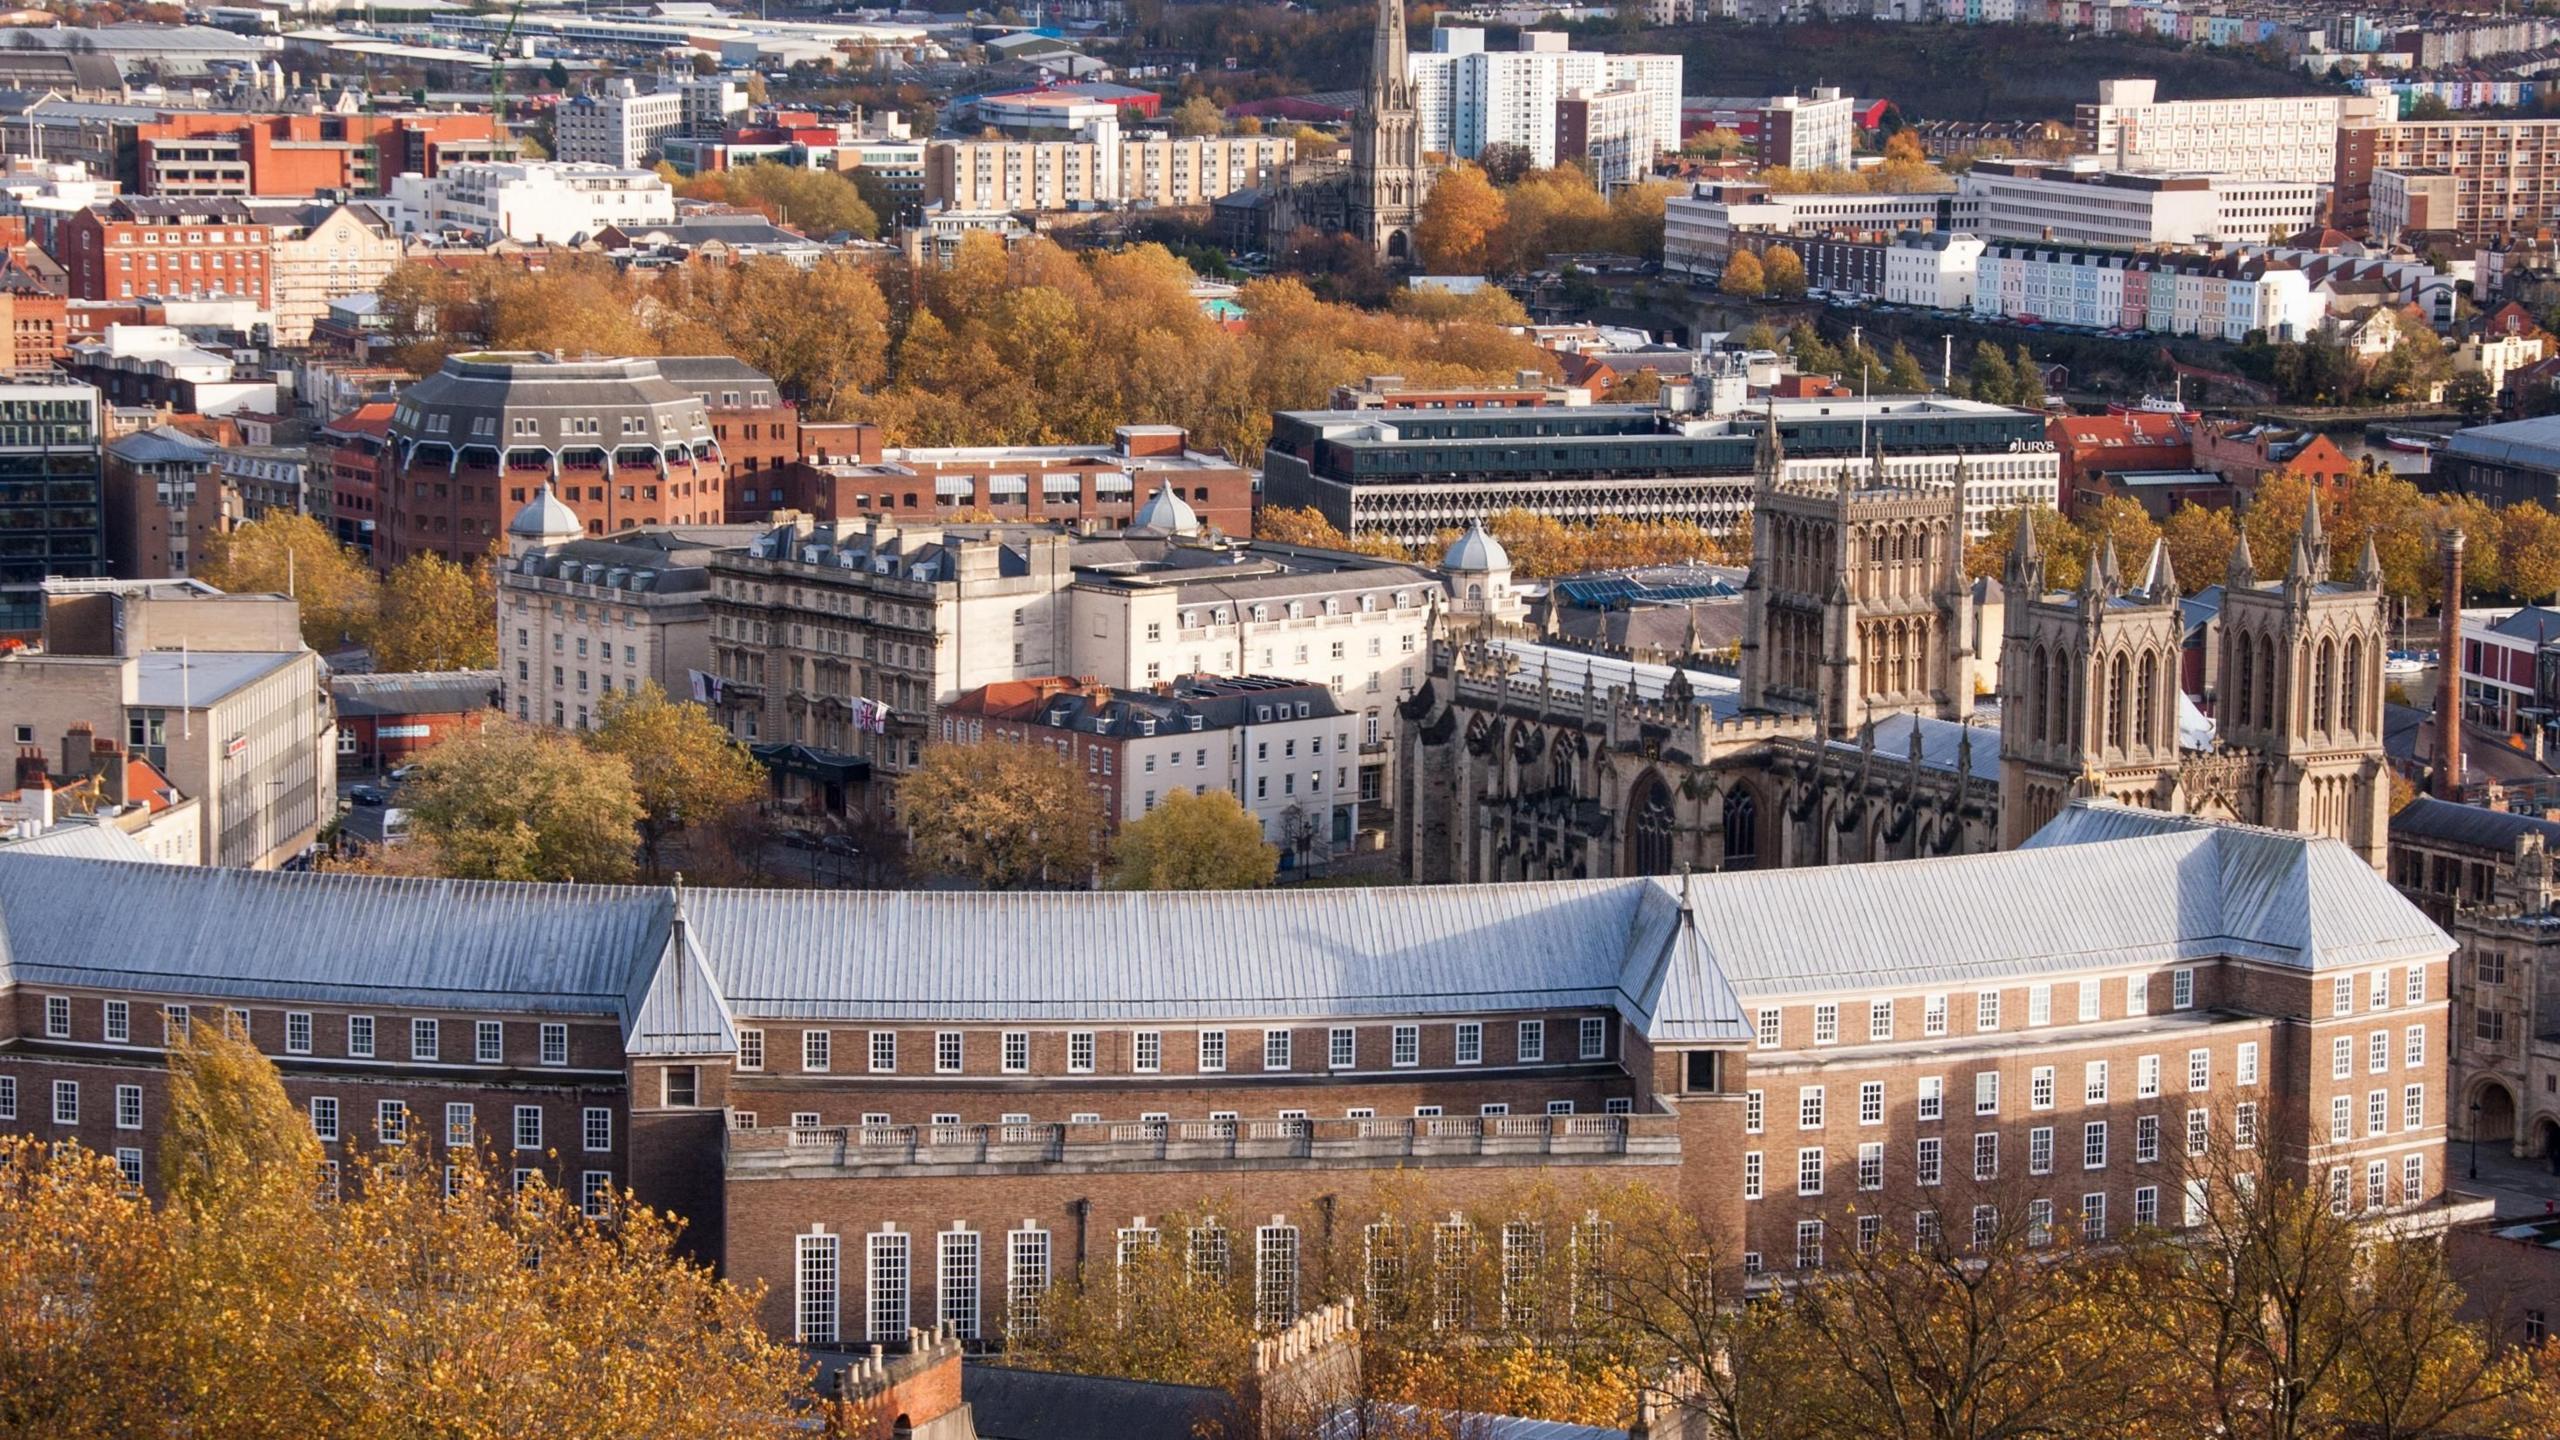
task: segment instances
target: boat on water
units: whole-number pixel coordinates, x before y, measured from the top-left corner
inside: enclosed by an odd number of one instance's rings
[[[2110,402],[2107,406],[2108,414],[2119,416],[2133,414],[2160,414],[2190,417],[2196,414],[2177,397],[2164,397],[2146,394],[2137,401],[2129,404],[2122,402]]]
[[[2434,652],[2410,652],[2397,651],[2388,653],[2382,670],[2386,680],[2404,680],[2417,677],[2433,668],[2437,658]]]
[[[2424,433],[2383,431],[2376,436],[2377,443],[2389,449],[2408,453],[2431,454],[2444,448],[2448,437]]]

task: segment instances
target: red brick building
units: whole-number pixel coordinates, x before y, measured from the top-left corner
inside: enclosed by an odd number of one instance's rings
[[[870,515],[906,519],[985,515],[1000,521],[1060,521],[1096,529],[1125,527],[1159,486],[1170,486],[1204,524],[1232,535],[1250,535],[1254,500],[1251,474],[1222,455],[1189,449],[1187,431],[1171,426],[1121,426],[1110,445],[920,448],[885,448],[877,425],[800,425],[801,457],[781,470],[741,471],[732,482],[729,518],[733,523],[757,519],[777,508],[797,510],[834,522]]]
[[[2220,473],[2244,496],[2253,496],[2260,482],[2269,474],[2285,469],[2310,479],[2321,494],[2332,499],[2342,498],[2357,472],[2357,465],[2323,434],[2274,426],[2226,424],[2199,426],[2194,437],[2195,466]]]
[[[2056,415],[2047,420],[2047,436],[2059,456],[2061,506],[2066,516],[2085,513],[2079,491],[2085,477],[2104,472],[2184,470],[2195,464],[2188,418],[2163,412],[2090,415]]]
[[[379,521],[380,491],[391,453],[389,427],[394,405],[386,401],[366,404],[322,427],[319,438],[324,454],[325,512],[335,538],[370,555]]]
[[[0,1125],[112,1154],[147,1189],[167,1098],[163,1036],[184,1024],[234,1020],[272,1058],[332,1157],[354,1140],[420,1148],[483,1144],[599,1205],[618,1187],[688,1218],[687,1240],[765,1296],[773,1331],[811,1344],[904,1343],[910,1325],[991,1339],[1076,1267],[1110,1263],[1122,1233],[1186,1210],[1278,1326],[1320,1298],[1325,1240],[1391,1177],[1419,1180],[1466,1204],[1521,1183],[1647,1185],[1675,1197],[1746,1271],[1817,1271],[1887,1216],[1960,1234],[1991,1206],[2097,1237],[2192,1222],[2191,1189],[2210,1157],[2325,1189],[2339,1209],[2420,1220],[2445,1214],[2447,937],[2338,842],[2080,802],[2023,849],[1931,863],[1464,887],[1134,895],[719,891],[527,885],[126,865],[0,851],[0,925],[14,959],[0,1013]]]
[[[703,401],[649,359],[562,360],[541,354],[481,355],[450,358],[437,373],[404,390],[393,404],[374,553],[376,566],[386,569],[419,550],[474,563],[485,556],[508,522],[546,483],[600,535],[633,527],[716,523],[721,517],[725,459]]]
[[[193,299],[244,298],[263,308],[272,303],[269,270],[273,248],[273,227],[257,222],[245,206],[226,200],[181,200],[123,197],[98,208],[76,211],[55,228],[56,258],[65,268],[69,295],[72,299],[128,301],[150,296]]]
[[[452,164],[512,156],[512,141],[493,141],[491,119],[484,113],[337,114],[259,114],[173,111],[135,128],[136,194],[172,197],[244,196],[297,197],[338,190],[361,195],[382,194],[389,178],[413,171],[431,177]]]
[[[379,674],[332,674],[329,684],[338,723],[340,773],[358,770],[380,771],[402,765],[456,734],[475,730],[502,716],[494,707],[501,688],[497,670]]]

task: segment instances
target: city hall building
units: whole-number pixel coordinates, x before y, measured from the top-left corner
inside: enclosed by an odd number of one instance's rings
[[[1252,1284],[1262,1321],[1279,1324],[1319,1298],[1305,1268],[1379,1181],[1401,1171],[1466,1204],[1530,1183],[1643,1182],[1702,1217],[1721,1254],[1771,1275],[1814,1270],[1865,1233],[1868,1191],[1948,1197],[1946,1224],[1979,1223],[1984,1183],[2096,1237],[2191,1220],[2193,1157],[2218,1149],[2258,1173],[2321,1185],[2342,1210],[2423,1211],[2444,1196],[2446,938],[2345,843],[2082,800],[2010,852],[1858,866],[1428,888],[1124,894],[698,891],[249,872],[0,850],[0,1125],[106,1152],[147,1188],[165,1120],[164,1040],[191,1023],[245,1027],[333,1158],[355,1146],[480,1147],[601,1207],[620,1189],[687,1217],[690,1240],[736,1281],[764,1284],[771,1329],[806,1342],[904,1341],[908,1326],[941,1323],[982,1341],[1034,1320],[1045,1289],[1176,1213]]]

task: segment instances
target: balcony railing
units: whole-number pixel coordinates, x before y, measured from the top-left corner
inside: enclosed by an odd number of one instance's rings
[[[1367,1161],[1503,1156],[1525,1163],[1677,1162],[1681,1145],[1671,1116],[1585,1115],[1394,1118],[1390,1119],[1125,1121],[1121,1122],[731,1128],[727,1135],[727,1165],[733,1170],[868,1171],[920,1165],[1205,1166],[1277,1160]]]

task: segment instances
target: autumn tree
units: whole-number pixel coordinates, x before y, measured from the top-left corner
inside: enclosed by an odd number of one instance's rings
[[[805,271],[787,261],[770,258],[753,259],[734,270],[720,299],[719,321],[728,351],[799,396],[821,417],[834,417],[861,392],[878,385],[887,375],[890,318],[887,301],[869,267],[850,259],[831,256]]]
[[[1591,251],[1609,246],[1612,220],[1608,202],[1598,192],[1586,171],[1567,165],[1529,172],[1507,191],[1505,225],[1495,248],[1497,265],[1514,274],[1540,268],[1551,254]]]
[[[413,843],[432,846],[442,873],[464,878],[531,881],[609,883],[630,877],[644,812],[630,765],[621,755],[592,750],[567,733],[503,721],[447,739],[422,755],[419,774],[405,785],[400,797],[411,818]]]
[[[2500,516],[2501,565],[2508,590],[2520,599],[2530,602],[2560,594],[2560,518],[2531,500],[2505,507]]]
[[[2210,507],[2190,503],[2177,506],[2160,528],[2166,542],[2171,563],[2183,587],[2191,591],[2222,582],[2239,537],[2228,508]]]
[[[1254,515],[1255,538],[1281,544],[1376,555],[1394,560],[1411,558],[1404,546],[1382,535],[1346,536],[1313,507],[1265,507]]]
[[[1434,184],[1416,222],[1415,243],[1427,268],[1438,274],[1473,275],[1489,274],[1494,264],[1490,248],[1507,223],[1508,204],[1479,167],[1461,164],[1444,171]]]
[[[330,651],[363,641],[372,630],[379,601],[379,586],[374,574],[353,551],[337,541],[318,520],[303,514],[276,514],[210,536],[193,568],[194,577],[230,594],[267,593],[291,596],[299,606],[303,641],[315,650]]]
[[[587,736],[588,745],[599,754],[619,757],[628,767],[640,805],[639,826],[644,858],[654,870],[662,842],[671,834],[753,802],[768,792],[767,773],[748,751],[715,722],[706,708],[696,703],[671,701],[653,680],[633,692],[608,693],[597,706],[595,727]]]
[[[396,565],[382,586],[378,616],[371,633],[371,649],[376,670],[387,673],[491,669],[498,664],[494,570],[487,563],[469,570],[433,552],[421,550]]]
[[[799,1358],[756,1323],[756,1298],[676,1254],[674,1222],[613,1196],[596,1216],[538,1177],[517,1188],[469,1143],[446,1148],[418,1115],[403,1147],[347,1145],[329,1185],[310,1125],[248,1038],[203,1021],[173,1036],[161,1155],[166,1204],[150,1207],[108,1163],[75,1145],[0,1140],[0,1324],[0,1418],[13,1433],[79,1437],[174,1435],[233,1440],[288,1434],[319,1440],[366,1440],[385,1435],[554,1433],[582,1440],[641,1434],[684,1440],[763,1440],[798,1433],[808,1385]]]
[[[759,162],[727,170],[702,172],[685,180],[678,188],[680,196],[719,202],[757,211],[812,236],[826,237],[845,232],[866,240],[878,235],[881,221],[852,180],[839,172],[774,162]]]
[[[1168,120],[1175,134],[1182,136],[1213,136],[1223,134],[1226,129],[1225,115],[1217,103],[1206,95],[1193,95],[1185,100],[1170,113]]]
[[[936,873],[968,878],[989,889],[1085,886],[1099,871],[1105,846],[1103,805],[1081,772],[1049,746],[992,742],[927,746],[920,766],[897,783],[897,806],[909,829],[911,856],[917,865]]]
[[[1276,875],[1278,850],[1264,839],[1260,823],[1224,788],[1198,795],[1177,786],[1146,814],[1122,826],[1113,850],[1112,888],[1128,890],[1240,890],[1266,887]]]
[[[2138,502],[2121,496],[2108,496],[2074,523],[2090,556],[2101,555],[2106,544],[2112,541],[2122,579],[2129,585],[2141,583],[2142,568],[2163,531]],[[2208,580],[2193,583],[2212,583]]]
[[[1736,250],[1727,260],[1719,284],[1720,293],[1741,298],[1756,299],[1768,292],[1768,282],[1760,259],[1750,251]]]
[[[1791,300],[1802,298],[1807,289],[1807,278],[1801,259],[1792,248],[1782,245],[1773,245],[1762,255],[1762,263],[1767,293],[1775,298]]]
[[[1670,181],[1643,179],[1620,184],[1609,196],[1609,211],[1612,236],[1607,249],[1653,261],[1662,260],[1667,200],[1686,191]]]
[[[2046,506],[2026,506],[1995,513],[1984,536],[1966,550],[1966,572],[1969,577],[2002,579],[2015,544],[2017,528],[2022,524],[2032,524],[2044,565],[2046,586],[2054,590],[2067,590],[2079,586],[2090,551],[2088,534],[2065,519],[2058,511]]]

